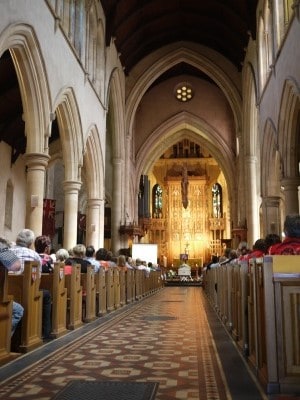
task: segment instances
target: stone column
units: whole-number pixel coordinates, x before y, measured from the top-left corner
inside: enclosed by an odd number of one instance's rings
[[[36,236],[42,234],[43,212],[43,200],[44,196],[45,176],[45,172],[48,162],[50,158],[47,154],[39,153],[30,153],[25,155],[27,171],[27,175],[26,210],[26,223],[25,221],[26,228],[30,229],[34,232]]]
[[[81,186],[81,182],[77,181],[63,181],[64,197],[64,224],[63,245],[67,250],[75,246],[77,242],[77,229],[78,207],[78,194]]]
[[[124,223],[129,222],[127,221],[132,221],[134,216],[132,214],[131,196],[130,195],[131,191],[130,184],[130,180],[126,179],[124,183]],[[130,146],[131,140],[130,142],[130,137],[127,133],[126,138],[126,153],[127,155],[125,159],[125,171],[129,172],[131,169],[130,156]]]
[[[113,193],[111,214],[111,228],[112,240],[111,245],[113,254],[117,253],[121,246],[119,229],[121,224],[122,216],[122,211],[123,205],[121,204],[123,187],[122,186],[122,172],[123,160],[120,158],[113,158]]]
[[[281,184],[282,185],[284,189],[285,203],[285,215],[292,214],[298,214],[299,212],[298,195],[298,187],[300,184],[300,178],[298,177],[293,177],[289,178],[286,178],[282,179]]]
[[[281,237],[282,226],[281,225],[281,219],[280,210],[281,198],[278,196],[269,196],[263,198],[262,203],[263,212],[262,213],[264,220],[263,219],[264,235],[265,236],[268,234],[273,234],[273,233],[277,234]]]
[[[88,199],[87,204],[87,215],[86,238],[86,245],[93,245],[97,251],[100,246],[100,233],[101,209],[103,209],[102,205],[104,201],[100,199]]]
[[[253,156],[246,156],[245,160],[246,162],[246,174],[247,196],[246,200],[247,208],[247,236],[247,241],[250,246],[258,239],[260,235],[259,216],[259,212],[257,198],[257,181],[256,177],[257,157]]]

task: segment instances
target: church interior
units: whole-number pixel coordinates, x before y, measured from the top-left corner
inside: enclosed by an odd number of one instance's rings
[[[14,243],[19,231],[26,227],[38,235],[49,235],[54,249],[71,249],[79,243],[109,250],[116,258],[120,253],[131,257],[133,244],[157,244],[157,265],[166,270],[176,270],[185,258],[196,276],[215,254],[221,256],[226,248],[237,249],[242,241],[251,249],[256,240],[270,234],[282,235],[286,215],[300,213],[300,46],[300,0],[81,0],[1,0],[0,5],[0,223],[0,236]],[[223,372],[215,366],[221,361],[214,358],[214,377],[223,389],[210,395],[207,386],[205,393],[159,392],[156,399],[267,399],[260,389],[249,397],[234,396],[234,389],[224,386]],[[162,290],[155,294],[160,300],[145,299],[145,306],[153,318],[161,303],[165,314],[181,320]],[[185,301],[193,310],[193,301],[210,313],[205,296],[197,294],[202,288],[191,288],[191,293],[184,285]],[[202,338],[216,321],[210,316],[210,326],[196,310],[199,326],[194,328],[191,315],[187,313],[186,327],[202,330]],[[48,400],[32,387],[26,398],[26,385],[16,393],[24,398]],[[122,315],[116,314],[120,320],[103,321],[102,341],[109,335],[109,324],[121,323]],[[169,301],[176,303],[180,289],[173,286]],[[59,352],[59,344],[51,343],[44,348]],[[294,374],[299,379],[299,347]],[[141,317],[138,304],[138,318],[132,310],[138,328]],[[201,373],[205,374],[204,363],[198,362]],[[160,328],[162,337],[168,321]],[[91,343],[96,346],[97,338],[91,336]],[[2,371],[5,379],[12,370]],[[183,377],[169,377],[177,382]],[[117,329],[130,329],[119,324]],[[187,368],[192,375],[195,367]],[[64,375],[61,364],[59,374]],[[299,296],[295,308],[299,307]]]

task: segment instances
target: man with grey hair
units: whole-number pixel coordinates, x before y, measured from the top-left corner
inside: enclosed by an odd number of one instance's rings
[[[16,240],[16,245],[12,247],[12,250],[15,254],[20,260],[22,265],[22,272],[24,269],[24,261],[33,261],[38,263],[40,272],[42,273],[42,261],[40,255],[36,251],[31,248],[34,244],[35,236],[33,231],[29,229],[22,229],[18,234]],[[42,334],[44,341],[52,340],[51,333],[51,295],[49,291],[41,288],[43,292],[43,301],[42,324]]]
[[[0,238],[0,265],[6,268],[8,271],[13,272],[19,271],[21,267],[21,263],[18,257],[10,250],[10,246],[9,242],[2,238]],[[24,313],[24,309],[22,305],[14,301],[13,300],[12,318],[12,322],[11,335],[12,337],[18,325],[22,318]]]
[[[24,269],[24,261],[36,261],[39,266],[40,272],[42,272],[42,265],[41,258],[37,252],[31,248],[33,245],[35,238],[34,232],[29,229],[22,229],[18,234],[16,240],[16,245],[12,247],[12,249],[16,255],[21,261],[21,271],[25,270]]]

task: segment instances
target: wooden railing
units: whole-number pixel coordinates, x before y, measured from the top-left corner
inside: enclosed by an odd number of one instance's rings
[[[266,256],[262,258],[228,264],[213,268],[205,273],[204,282],[205,291],[217,313],[237,344],[240,351],[247,361],[250,367],[265,388],[268,394],[277,393],[299,393],[300,389],[300,256],[287,256]]]

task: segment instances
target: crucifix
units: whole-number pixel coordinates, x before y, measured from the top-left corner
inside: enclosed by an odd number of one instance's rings
[[[188,184],[189,186],[188,177],[187,166],[185,165],[183,166],[182,175],[181,187],[182,197],[182,204],[185,209],[187,208],[188,204]]]

